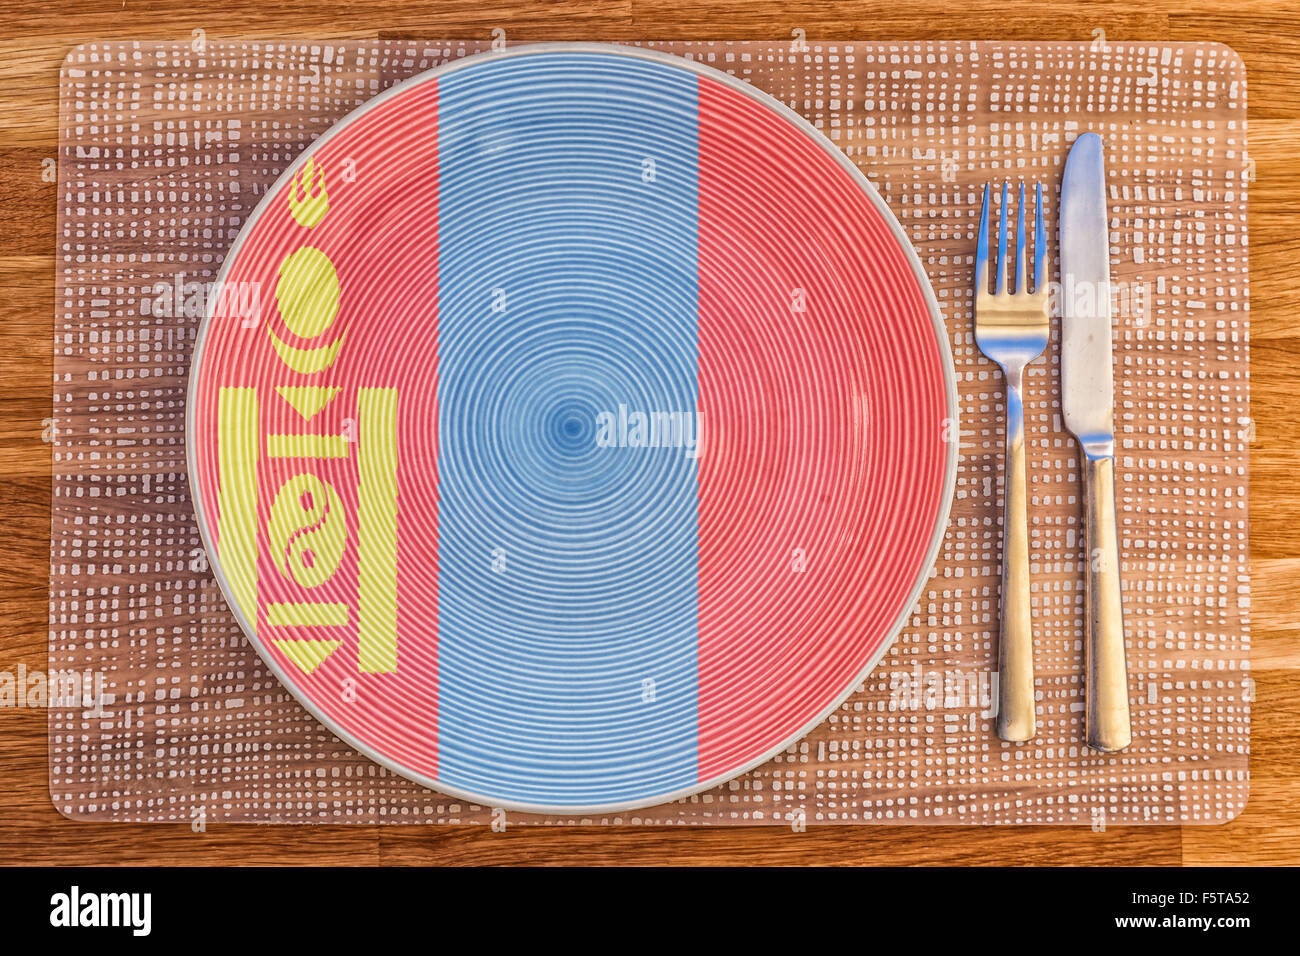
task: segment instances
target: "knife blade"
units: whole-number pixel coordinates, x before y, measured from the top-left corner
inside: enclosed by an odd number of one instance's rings
[[[1067,157],[1062,186],[1059,226],[1062,331],[1061,364],[1062,410],[1065,424],[1079,442],[1082,459],[1084,518],[1087,553],[1085,565],[1086,731],[1088,746],[1103,752],[1119,751],[1131,743],[1131,735],[1114,478],[1113,367],[1108,227],[1103,143],[1096,133],[1084,133],[1077,138]]]
[[[1103,149],[1100,137],[1092,132],[1079,136],[1067,157],[1062,188],[1059,244],[1062,275],[1062,340],[1061,357],[1062,401],[1065,424],[1087,450],[1096,454],[1113,454],[1113,390],[1111,321],[1109,281],[1109,246]]]

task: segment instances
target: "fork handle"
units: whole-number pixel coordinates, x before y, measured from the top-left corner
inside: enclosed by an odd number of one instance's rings
[[[1113,457],[1092,457],[1084,453],[1084,506],[1087,547],[1085,644],[1086,650],[1086,738],[1090,748],[1103,752],[1119,751],[1131,743],[1131,731],[1116,514]]]
[[[1021,372],[1007,374],[1006,415],[1006,442],[1004,472],[1003,570],[1001,593],[1001,627],[999,645],[999,702],[996,734],[1003,740],[1021,742],[1032,739],[1036,729],[1027,516],[1024,417]]]

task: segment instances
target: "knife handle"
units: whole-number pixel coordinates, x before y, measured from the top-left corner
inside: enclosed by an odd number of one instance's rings
[[[1085,453],[1083,486],[1087,552],[1085,641],[1087,690],[1086,715],[1086,734],[1088,747],[1103,752],[1119,751],[1131,743],[1131,732],[1116,512],[1113,456],[1091,457]]]
[[[1033,738],[1036,728],[1032,622],[1031,618],[1023,399],[1019,375],[1008,375],[1006,401],[1006,441],[1004,471],[1003,572],[1001,591],[1001,624],[999,644],[999,704],[996,731],[1000,739],[1013,742],[1023,742]]]

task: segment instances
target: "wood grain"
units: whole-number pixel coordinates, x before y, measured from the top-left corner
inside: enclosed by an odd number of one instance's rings
[[[55,187],[42,176],[44,160],[56,155],[58,70],[64,54],[77,43],[112,38],[184,39],[199,27],[211,36],[374,37],[480,36],[504,26],[511,40],[671,38],[786,38],[799,27],[812,39],[1088,39],[1097,28],[1116,40],[1214,40],[1242,52],[1249,69],[1251,146],[1258,173],[1250,198],[1255,443],[1251,495],[1255,703],[1250,806],[1234,822],[1220,827],[1114,829],[1101,833],[1078,829],[814,828],[802,834],[767,828],[736,830],[514,829],[498,835],[485,828],[407,827],[216,827],[194,834],[188,826],[77,825],[59,816],[48,801],[45,712],[0,708],[0,858],[12,863],[544,863],[951,863],[1076,863],[1121,864],[1300,863],[1297,747],[1300,743],[1300,569],[1293,476],[1300,461],[1292,382],[1300,356],[1300,246],[1294,225],[1300,206],[1300,78],[1300,18],[1289,1],[1252,3],[1086,2],[1045,20],[1040,7],[1019,0],[965,4],[957,17],[935,0],[917,0],[905,16],[886,3],[774,3],[758,0],[692,5],[673,0],[530,4],[439,3],[436,12],[398,3],[231,3],[197,14],[189,2],[162,0],[139,12],[129,0],[78,0],[44,8],[3,0],[0,13],[0,264],[0,670],[46,666],[50,457],[41,432],[50,407]]]

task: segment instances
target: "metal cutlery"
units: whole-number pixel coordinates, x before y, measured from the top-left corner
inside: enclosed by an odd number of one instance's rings
[[[1113,370],[1109,269],[1109,247],[1103,150],[1100,137],[1091,132],[1078,136],[1067,158],[1062,188],[1059,234],[1063,296],[1061,362],[1062,408],[1066,427],[1075,435],[1081,448],[1087,561],[1085,570],[1086,732],[1088,746],[1107,753],[1129,746],[1131,735],[1114,482]]]
[[[1004,740],[1018,742],[1033,738],[1036,726],[1028,544],[1023,383],[1025,367],[1045,350],[1049,335],[1046,234],[1044,227],[1041,184],[1036,188],[1033,290],[1029,290],[1026,265],[1025,190],[1021,183],[1017,215],[1014,292],[1008,290],[1007,262],[1008,232],[1008,187],[1004,182],[1002,190],[994,291],[988,291],[990,186],[985,187],[976,254],[975,339],[983,354],[1001,367],[1006,383],[1006,409],[1004,481],[1003,561],[999,650],[999,703],[996,734]]]

